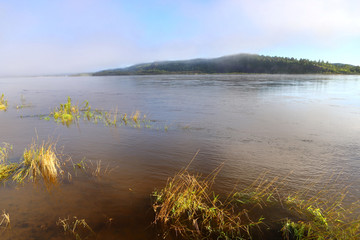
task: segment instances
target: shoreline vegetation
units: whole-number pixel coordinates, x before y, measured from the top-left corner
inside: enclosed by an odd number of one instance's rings
[[[305,59],[299,59],[284,57],[274,57],[252,54],[236,54],[238,55],[233,55],[210,59],[197,59],[173,61],[164,61],[139,64],[128,67],[104,70],[90,74],[93,76],[106,76],[129,75],[150,75],[173,74],[347,74],[345,75],[353,74],[360,75],[360,66],[356,66],[348,64],[323,62],[322,60],[316,61]]]

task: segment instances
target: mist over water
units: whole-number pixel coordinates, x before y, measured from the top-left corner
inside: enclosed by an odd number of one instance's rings
[[[12,232],[7,239],[65,239],[62,230],[56,224],[57,219],[75,216],[86,219],[88,223],[104,239],[153,239],[157,236],[152,226],[151,192],[156,188],[161,188],[166,184],[166,180],[188,164],[196,152],[201,150],[190,167],[190,172],[208,174],[224,162],[223,167],[215,183],[215,192],[229,193],[237,183],[245,186],[251,183],[261,174],[267,172],[268,177],[289,175],[287,189],[291,192],[303,187],[306,180],[322,177],[329,179],[331,175],[341,173],[339,182],[330,186],[337,190],[349,186],[349,201],[360,199],[360,95],[360,76],[285,75],[198,75],[184,76],[171,75],[167,76],[72,77],[0,78],[0,94],[4,93],[9,103],[8,111],[0,113],[0,141],[15,145],[9,160],[18,162],[23,151],[35,137],[46,140],[49,136],[57,141],[57,147],[63,147],[63,152],[75,162],[85,158],[90,161],[101,160],[103,165],[111,169],[110,173],[100,178],[92,179],[79,172],[71,182],[64,182],[50,193],[41,188],[27,184],[22,187],[8,185],[0,187],[0,208],[10,213],[12,224]],[[84,121],[67,127],[52,121],[39,120],[38,115],[47,114],[60,104],[65,102],[69,95],[76,104],[88,100],[92,107],[104,110],[117,110],[121,113],[132,113],[138,110],[154,123],[154,128],[109,127]],[[21,104],[21,95],[32,107],[17,110],[15,106]]]

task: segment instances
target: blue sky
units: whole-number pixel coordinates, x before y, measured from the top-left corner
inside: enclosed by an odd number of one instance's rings
[[[0,75],[28,75],[88,72],[111,68],[121,67],[143,62],[165,60],[217,57],[237,53],[253,53],[274,56],[284,56],[353,64],[360,65],[360,13],[360,1],[356,0],[194,0],[153,0],[149,1],[91,0],[0,0]]]

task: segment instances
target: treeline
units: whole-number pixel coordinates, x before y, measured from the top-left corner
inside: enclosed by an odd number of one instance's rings
[[[275,57],[247,54],[240,54],[211,59],[198,59],[179,61],[168,61],[140,64],[125,68],[106,70],[94,73],[95,76],[118,75],[167,74],[196,74],[249,73],[287,74],[360,74],[360,66],[355,66],[347,64],[331,63],[320,61],[313,61],[305,59],[299,59],[283,57]]]

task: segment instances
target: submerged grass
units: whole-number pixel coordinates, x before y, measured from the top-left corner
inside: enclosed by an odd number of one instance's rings
[[[68,126],[73,123],[78,123],[78,120],[81,119],[89,121],[93,123],[97,123],[102,122],[106,126],[111,126],[115,127],[124,125],[136,128],[141,128],[143,124],[143,126],[147,128],[152,128],[151,121],[147,120],[145,114],[141,119],[140,115],[140,111],[137,110],[128,117],[128,114],[124,113],[119,113],[117,109],[112,111],[107,111],[96,109],[93,110],[88,101],[85,100],[82,104],[82,107],[79,107],[79,105],[73,104],[71,99],[72,98],[68,97],[67,102],[54,109],[48,116],[42,116],[41,118],[45,120],[50,120],[51,117],[57,122],[61,123]]]
[[[7,143],[4,142],[2,147],[0,147],[0,164],[3,163],[5,163],[7,161],[9,154],[13,149],[13,146],[11,144]]]
[[[342,204],[347,192],[334,194],[324,189],[311,196],[304,191],[289,195],[283,192],[283,186],[287,183],[285,179],[274,178],[270,180],[261,177],[248,187],[224,197],[217,195],[211,190],[216,174],[205,177],[191,174],[185,169],[169,179],[165,187],[159,191],[153,191],[154,200],[153,207],[155,214],[155,224],[161,229],[164,240],[169,236],[180,236],[184,239],[294,239],[336,239],[341,240],[360,239],[360,217],[353,217],[354,211],[360,210],[360,202],[355,202],[349,207]],[[283,212],[280,214],[271,214],[274,210]]]
[[[3,143],[3,145],[4,146],[0,147],[0,183],[2,182],[6,182],[14,173],[17,169],[18,168],[18,164],[16,163],[9,163],[8,160],[9,153],[12,151],[13,147],[13,146],[7,143]]]
[[[192,175],[185,169],[176,174],[174,177],[169,179],[164,189],[152,193],[155,198],[153,205],[155,213],[155,219],[154,223],[160,226],[164,238],[174,233],[181,236],[185,239],[250,239],[253,229],[258,228],[263,221],[263,217],[253,218],[248,214],[248,209],[239,209],[233,201],[235,199],[222,199],[211,190],[214,181],[219,169],[207,177],[202,177],[199,175]]]
[[[25,149],[20,163],[11,163],[7,161],[7,159],[9,152],[12,148],[12,146],[8,144],[4,144],[4,147],[0,147],[0,182],[5,182],[11,179],[15,182],[21,184],[27,179],[32,182],[37,182],[42,179],[48,187],[49,186],[58,183],[58,176],[64,174],[60,167],[60,163],[56,151],[55,143],[49,141],[38,144],[34,141],[33,142],[28,149]]]
[[[7,98],[6,100],[4,94],[2,94],[0,98],[0,111],[6,111],[8,107],[8,103]]]
[[[3,212],[0,216],[0,227],[4,230],[6,230],[10,228],[10,216],[8,212],[7,214],[5,210],[3,210]]]
[[[89,236],[93,236],[97,235],[95,233],[85,220],[86,219],[79,219],[75,216],[71,221],[70,217],[62,219],[60,217],[56,224],[62,227],[64,231],[65,235],[69,235],[73,237],[74,239],[79,240],[88,238]]]
[[[360,239],[360,216],[354,217],[354,213],[359,212],[360,208],[360,201],[354,202],[350,205],[344,205],[344,200],[347,194],[346,189],[342,191],[334,193],[330,192],[325,186],[322,190],[318,191],[316,195],[309,196],[308,191],[300,191],[287,197],[284,202],[289,210],[290,209],[299,220],[295,221],[292,219],[286,219],[281,230],[285,239]]]

